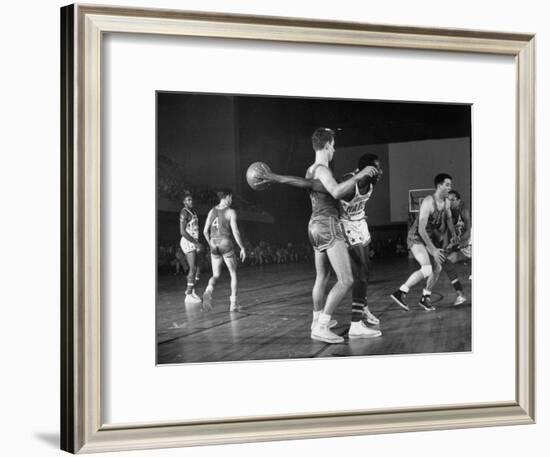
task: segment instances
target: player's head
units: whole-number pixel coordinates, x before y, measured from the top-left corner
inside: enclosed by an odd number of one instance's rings
[[[230,206],[232,202],[232,193],[231,189],[222,189],[217,192],[217,196],[220,203]]]
[[[461,197],[458,191],[454,190],[450,190],[447,197],[451,205],[451,208],[455,209],[459,207],[461,202]]]
[[[191,208],[193,207],[193,199],[192,195],[190,191],[185,191],[184,194],[183,199],[183,203],[185,207],[190,209]]]
[[[376,176],[371,180],[375,183],[378,182],[383,174],[383,172],[380,166],[380,161],[377,155],[368,153],[361,155],[358,161],[357,167],[359,171],[367,166],[372,166],[376,168],[378,172]]]
[[[319,128],[314,131],[312,138],[312,146],[315,151],[327,151],[329,157],[329,161],[332,160],[334,152],[334,141],[335,133],[332,129],[326,128]]]
[[[452,178],[449,174],[443,173],[439,173],[434,178],[434,185],[437,192],[438,190],[443,198],[447,197],[448,192],[452,190]]]

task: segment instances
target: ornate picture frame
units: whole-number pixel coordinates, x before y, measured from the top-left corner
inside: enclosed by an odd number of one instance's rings
[[[61,9],[61,207],[62,211],[61,254],[61,298],[62,421],[61,448],[70,452],[93,452],[367,434],[534,423],[535,413],[535,125],[534,36],[480,31],[419,28],[267,17],[160,10],[71,5]],[[420,408],[397,408],[359,412],[335,411],[329,414],[288,415],[276,417],[242,417],[229,420],[123,424],[105,424],[103,413],[101,313],[101,100],[102,42],[104,34],[112,32],[151,35],[163,35],[346,45],[408,50],[425,50],[511,56],[516,60],[516,188],[515,215],[517,237],[515,242],[516,264],[515,401],[508,402],[454,405],[432,405]]]

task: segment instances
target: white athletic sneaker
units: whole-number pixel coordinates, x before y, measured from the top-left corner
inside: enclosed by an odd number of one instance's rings
[[[201,298],[195,294],[193,293],[189,294],[186,294],[185,299],[185,303],[199,303],[201,302]]]
[[[371,313],[367,305],[364,309],[363,314],[364,319],[370,324],[373,325],[379,325],[380,322],[378,318]]]
[[[195,300],[200,301],[201,301],[201,299],[198,295],[198,293],[197,295],[194,289],[191,295]]]
[[[328,325],[329,330],[330,329],[333,328],[338,324],[337,320],[331,319]],[[312,322],[311,327],[311,331],[313,331],[315,326],[317,325],[318,320],[316,319],[315,318]]]
[[[335,344],[344,342],[344,338],[334,333],[326,326],[322,326],[317,324],[311,332],[311,339],[324,342],[331,344]]]
[[[236,301],[232,302],[230,302],[230,312],[235,312],[240,310],[241,308],[238,302]]]
[[[458,306],[466,302],[467,300],[467,299],[464,294],[459,294],[453,304],[454,306]]]
[[[380,330],[372,329],[368,327],[361,321],[357,322],[352,322],[347,336],[351,339],[366,338],[372,338],[381,336],[382,334]]]

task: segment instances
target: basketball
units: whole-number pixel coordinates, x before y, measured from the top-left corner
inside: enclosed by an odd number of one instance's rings
[[[264,190],[272,184],[268,182],[262,182],[260,176],[262,171],[265,172],[271,172],[271,171],[268,165],[262,162],[253,162],[248,168],[246,174],[246,179],[248,183],[252,189],[257,191]]]

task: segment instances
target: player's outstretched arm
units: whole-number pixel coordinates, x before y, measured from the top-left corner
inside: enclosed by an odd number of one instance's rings
[[[377,172],[377,168],[370,166],[368,166],[355,175],[340,183],[335,180],[331,171],[326,166],[319,166],[315,171],[316,178],[320,180],[323,185],[331,196],[336,199],[340,199],[350,193],[358,182],[362,179],[368,176],[374,176]]]
[[[320,181],[316,180],[299,177],[295,176],[281,175],[275,173],[263,171],[263,173],[258,176],[258,184],[271,183],[284,184],[299,188],[310,189],[321,192],[326,192],[326,190]]]

